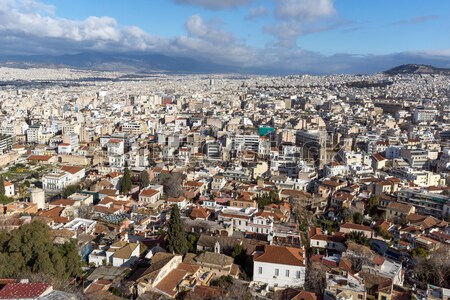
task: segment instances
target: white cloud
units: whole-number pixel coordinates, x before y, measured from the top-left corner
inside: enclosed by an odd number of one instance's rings
[[[328,22],[330,18],[336,15],[336,12],[333,0],[275,0],[275,9],[274,14],[278,22],[264,26],[263,31],[273,35],[277,38],[277,46],[291,48],[296,46],[298,37],[302,35],[324,31],[331,30],[341,26],[347,23],[342,21],[331,23]]]
[[[172,45],[172,50],[178,53],[186,54],[188,53],[197,58],[209,58],[217,63],[240,64],[251,65],[254,61],[254,50],[247,46],[238,43],[233,34],[224,30],[216,25],[222,23],[220,19],[210,20],[206,21],[198,15],[193,15],[186,21],[185,25],[188,35],[176,38]]]
[[[335,12],[333,0],[276,0],[275,16],[282,19],[289,18],[300,18],[307,21],[310,21],[318,18],[332,16]]]
[[[331,18],[335,13],[332,1],[320,0],[277,0],[276,15],[278,22],[264,28],[265,31],[279,38],[277,47],[268,46],[257,49],[244,44],[231,33],[223,29],[221,19],[204,19],[197,14],[188,18],[185,23],[186,34],[171,38],[154,36],[137,27],[121,27],[114,18],[93,16],[80,21],[57,17],[55,7],[40,3],[36,0],[0,0],[0,54],[58,54],[76,53],[92,50],[102,50],[110,52],[126,52],[157,53],[176,56],[178,55],[229,66],[259,68],[263,72],[310,73],[338,73],[379,71],[404,63],[425,63],[437,65],[448,64],[449,49],[416,53],[402,53],[380,56],[369,55],[359,56],[347,54],[339,54],[328,56],[295,47],[298,36],[345,26],[348,22]],[[254,8],[248,11],[254,15],[263,14],[265,9]],[[251,0],[238,1],[226,1],[228,6],[247,3]]]
[[[46,5],[36,1],[28,0],[22,1],[4,0],[0,0],[0,40],[13,39],[17,42],[21,39],[25,40],[20,43],[28,43],[33,39],[39,40],[44,38],[55,40],[59,39],[64,42],[75,46],[73,50],[92,49],[102,49],[106,48],[110,45],[125,46],[131,49],[145,50],[146,49],[152,49],[157,39],[151,36],[140,29],[135,27],[120,27],[115,19],[110,17],[101,17],[93,16],[89,17],[84,20],[74,20],[56,17],[54,7]]]
[[[203,7],[207,9],[216,10],[235,8],[241,6],[250,4],[253,0],[175,0],[176,3],[184,4],[188,4],[195,5]]]

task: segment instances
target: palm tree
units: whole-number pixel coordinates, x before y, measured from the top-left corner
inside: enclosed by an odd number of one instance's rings
[[[369,244],[369,240],[362,231],[352,231],[346,235],[346,242],[348,241],[352,241],[358,244],[364,245],[368,245]]]

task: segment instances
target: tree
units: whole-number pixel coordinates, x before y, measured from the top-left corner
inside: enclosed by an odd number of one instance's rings
[[[79,192],[80,190],[80,186],[78,185],[69,185],[65,187],[62,192],[61,195],[62,198],[66,198],[75,193]]]
[[[0,176],[0,195],[5,195],[5,189],[4,180],[3,176]]]
[[[73,241],[60,245],[53,244],[51,238],[50,229],[45,223],[38,221],[37,220],[13,230],[10,234],[4,231],[0,231],[0,277],[24,277],[28,278],[30,274],[38,274],[42,275],[41,277],[51,278],[52,283],[66,283],[70,278],[81,274],[81,270],[82,262],[75,245]]]
[[[139,174],[139,178],[140,186],[141,189],[146,187],[150,184],[149,175],[147,171],[145,170]]]
[[[372,216],[376,215],[378,213],[379,197],[380,196],[371,196],[373,197],[369,198],[368,202],[365,208],[365,214]]]
[[[363,245],[367,245],[369,244],[369,240],[362,231],[351,231],[350,233],[346,234],[346,242],[351,241],[355,242],[355,243]]]
[[[418,257],[418,256],[426,258],[428,256],[428,252],[423,248],[421,247],[417,247],[413,249],[412,253],[413,257]]]
[[[316,293],[323,294],[324,291],[326,286],[326,276],[325,271],[321,268],[320,268],[312,266],[308,268],[307,267],[307,272],[305,278],[305,289],[309,291],[313,291]]]
[[[165,174],[161,174],[160,177],[160,184],[162,184],[164,189],[164,193],[169,197],[176,197],[174,198],[181,196],[183,193],[183,188],[182,184],[184,179],[185,179],[185,175],[181,173],[177,172],[171,172],[173,173]]]
[[[127,194],[131,191],[132,187],[132,183],[131,176],[128,166],[128,164],[129,163],[125,162],[125,167],[123,177],[121,183],[121,193],[123,194]]]
[[[416,274],[416,278],[422,282],[431,284],[436,285],[440,287],[446,288],[450,288],[450,245],[442,244],[437,250],[433,252],[427,257],[421,255],[417,255],[414,257],[415,261],[414,273]],[[415,252],[421,251],[419,250]]]
[[[28,188],[25,182],[20,184],[19,183],[18,192],[19,196],[22,200],[23,199],[27,196],[28,192]]]
[[[347,244],[347,253],[346,251],[347,256],[351,263],[353,271],[359,272],[362,268],[363,265],[372,264],[373,259],[375,256],[375,254],[369,247],[355,243],[355,242],[348,241]]]
[[[167,251],[172,252],[179,254],[186,254],[189,250],[189,246],[184,228],[183,223],[181,219],[179,209],[177,205],[173,205],[172,208],[169,225],[167,239]]]
[[[231,256],[234,258],[235,263],[243,267],[245,267],[246,259],[246,251],[244,247],[240,244],[238,244],[234,246]]]
[[[383,239],[390,240],[392,237],[391,233],[390,233],[385,229],[379,226],[375,228],[375,230],[377,234],[378,235],[382,237]]]
[[[351,221],[353,219],[353,215],[350,209],[345,207],[341,209],[340,214],[341,218],[347,222]]]
[[[362,224],[362,223],[364,219],[363,215],[361,213],[357,212],[354,214],[353,215],[353,222],[356,224]]]
[[[262,195],[258,195],[255,199],[258,205],[258,208],[262,209],[266,206],[273,203],[277,204],[280,202],[278,194],[274,191],[270,191],[269,193],[263,193]]]

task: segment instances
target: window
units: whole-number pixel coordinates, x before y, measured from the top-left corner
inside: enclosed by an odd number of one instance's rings
[[[279,269],[275,269],[275,276],[279,276]]]
[[[290,273],[290,271],[288,270],[285,271],[285,276],[288,277],[289,277]]]
[[[383,296],[382,295],[381,300],[387,300],[387,297],[385,296]]]
[[[258,274],[262,274],[262,267],[258,267]]]
[[[299,277],[300,279],[301,273],[300,271],[296,271],[296,276],[297,280]]]
[[[317,246],[319,246],[319,241],[316,242]]]

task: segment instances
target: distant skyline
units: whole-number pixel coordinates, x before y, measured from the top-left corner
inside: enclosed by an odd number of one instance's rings
[[[138,53],[158,53],[170,56],[181,56],[232,66],[284,70],[291,73],[368,73],[380,71],[404,63],[427,63],[442,67],[450,67],[450,1],[442,0],[334,0],[111,0],[86,0],[68,1],[46,0],[0,0],[0,55],[23,54],[68,54],[88,51]]]

